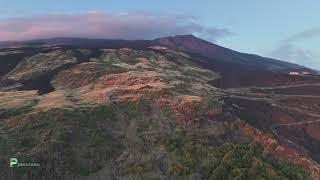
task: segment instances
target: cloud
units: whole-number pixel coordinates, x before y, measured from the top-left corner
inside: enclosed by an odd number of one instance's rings
[[[319,56],[316,55],[316,53],[310,50],[301,47],[302,44],[301,41],[311,39],[320,36],[320,28],[315,28],[311,29],[308,29],[304,31],[295,34],[285,39],[281,40],[278,44],[272,51],[268,53],[268,56],[279,59],[288,61],[294,63],[303,65],[307,67],[315,69],[320,70],[320,61]]]
[[[291,42],[294,42],[307,39],[313,38],[319,36],[320,36],[320,28],[311,28],[313,29],[308,29],[306,30],[293,35],[283,41],[289,43]]]
[[[201,33],[197,35],[200,37],[208,40],[214,42],[218,39],[216,38],[222,38],[235,35],[235,33],[225,28],[210,27],[205,29],[205,32],[201,32]]]
[[[284,44],[282,44],[274,49],[270,54],[271,55],[280,59],[287,60],[291,60],[291,62],[295,63],[306,64],[310,63],[310,62],[312,59],[312,55],[310,51],[300,48],[288,43]]]
[[[214,41],[220,38],[230,35],[232,33],[227,29],[212,27],[207,27],[197,23],[195,18],[191,16],[181,15],[163,15],[145,12],[121,13],[104,13],[96,11],[90,11],[90,12],[79,14],[55,14],[40,16],[19,17],[4,19],[0,19],[0,41],[12,40],[11,41],[36,39],[43,38],[66,37],[104,38],[121,39],[151,39],[165,36],[181,34],[196,34]]]

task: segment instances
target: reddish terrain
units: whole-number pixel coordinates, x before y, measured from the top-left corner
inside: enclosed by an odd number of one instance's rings
[[[320,178],[320,157],[319,153],[320,147],[320,90],[317,82],[302,84],[298,82],[294,84],[278,86],[272,86],[257,88],[246,88],[230,89],[224,92],[228,95],[226,99],[228,105],[241,119],[246,121],[249,125],[242,129],[243,133],[255,140],[264,147],[265,151],[277,158],[281,159],[285,157],[289,161],[302,166],[311,171]],[[230,95],[228,92],[232,92]]]

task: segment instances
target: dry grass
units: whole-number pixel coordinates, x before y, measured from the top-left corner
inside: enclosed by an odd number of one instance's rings
[[[134,72],[133,71],[129,72],[116,74],[112,74],[106,75],[98,79],[91,84],[80,88],[80,98],[86,102],[97,103],[99,104],[108,103],[111,95],[115,96],[118,101],[137,100],[141,98],[142,96],[155,91],[159,91],[163,89],[168,87],[168,85],[161,81],[158,73],[150,71],[151,72]]]
[[[3,108],[9,108],[7,109],[21,107],[26,106],[32,102],[33,100],[38,98],[37,91],[10,91],[8,92],[0,92],[0,107]]]
[[[46,111],[52,108],[60,108],[65,106],[69,106],[71,105],[70,102],[67,101],[65,97],[65,93],[62,91],[55,91],[53,92],[52,92],[43,96],[40,98],[40,102],[34,108],[35,110],[42,111]]]
[[[61,66],[66,64],[75,63],[76,59],[70,55],[65,52],[59,50],[48,53],[40,53],[36,55],[26,59],[22,61],[9,73],[6,76],[7,79],[18,80],[26,79],[30,78],[36,74],[45,73],[57,68]]]

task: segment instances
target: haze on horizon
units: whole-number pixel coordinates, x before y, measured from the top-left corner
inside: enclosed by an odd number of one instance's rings
[[[304,2],[294,2],[287,0],[280,1],[274,0],[259,2],[252,0],[234,2],[230,0],[223,1],[209,0],[198,2],[190,0],[173,2],[168,0],[152,2],[146,0],[134,1],[124,1],[120,2],[115,0],[105,1],[94,0],[90,1],[80,0],[76,2],[69,0],[56,1],[52,0],[42,1],[38,0],[22,1],[15,0],[9,1],[0,0],[1,4],[0,11],[0,41],[15,40],[26,40],[43,38],[66,37],[100,38],[117,39],[152,39],[165,36],[184,34],[193,34],[201,38],[237,51],[265,56],[300,64],[320,71],[320,52],[317,47],[320,39],[320,27],[318,23],[320,2],[315,0]]]

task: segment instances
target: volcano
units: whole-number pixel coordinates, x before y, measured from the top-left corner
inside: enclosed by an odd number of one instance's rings
[[[320,179],[320,77],[318,71],[287,62],[231,50],[198,38],[192,35],[180,35],[152,40],[119,40],[68,38],[60,38],[15,42],[0,42],[0,151],[1,177],[5,179],[189,179],[257,179],[262,177],[268,179]],[[25,167],[11,168],[8,165],[12,156],[22,163],[36,163],[40,166],[29,168]]]

